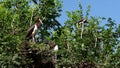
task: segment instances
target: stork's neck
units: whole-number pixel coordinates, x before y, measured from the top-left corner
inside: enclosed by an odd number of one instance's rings
[[[38,28],[41,26],[42,22],[39,18],[36,24]]]

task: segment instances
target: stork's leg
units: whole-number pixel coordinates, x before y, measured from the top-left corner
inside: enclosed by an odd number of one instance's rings
[[[37,42],[35,40],[35,36],[33,36],[32,39],[33,43]]]
[[[34,36],[32,39],[33,43],[34,41]]]

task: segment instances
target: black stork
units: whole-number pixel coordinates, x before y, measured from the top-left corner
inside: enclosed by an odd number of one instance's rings
[[[32,39],[33,42],[36,42],[35,37],[36,33],[37,35],[38,30],[42,24],[43,24],[41,19],[39,17],[37,20],[37,23],[28,28],[26,36],[26,38],[28,41]]]
[[[79,21],[78,22],[79,24],[84,23],[88,23],[86,18],[83,18]]]
[[[84,23],[88,23],[87,19],[85,18],[83,18],[79,21],[77,22],[81,25],[79,26],[82,26],[81,33],[81,38],[82,40],[82,36],[84,29]]]

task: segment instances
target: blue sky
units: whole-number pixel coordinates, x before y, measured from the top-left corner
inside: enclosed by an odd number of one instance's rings
[[[118,25],[120,22],[120,0],[63,0],[63,5],[62,10],[64,11],[61,12],[62,14],[60,18],[58,19],[61,23],[63,26],[63,24],[67,19],[66,11],[71,11],[78,10],[79,9],[78,5],[78,1],[80,1],[83,7],[84,12],[86,10],[88,5],[91,5],[90,17],[91,16],[99,17],[98,16],[109,18],[110,16],[114,21],[115,19],[115,21]]]

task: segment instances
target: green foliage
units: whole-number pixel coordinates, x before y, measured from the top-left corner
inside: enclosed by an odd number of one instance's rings
[[[41,3],[37,5],[31,0],[30,1],[26,0],[3,0],[5,1],[0,1],[0,33],[0,68],[15,68],[19,66],[20,67],[27,67],[28,65],[29,64],[33,62],[30,58],[26,58],[25,56],[21,54],[21,52],[24,48],[22,47],[25,46],[25,38],[26,32],[29,26],[30,26],[35,23],[36,23],[36,16],[40,16],[44,23],[43,27],[42,25],[43,30],[40,30],[44,32],[40,32],[37,34],[41,33],[43,34],[48,33],[50,34],[49,30],[51,30],[48,28],[54,29],[58,29],[54,27],[60,26],[60,23],[55,18],[60,16],[61,8],[62,5],[61,5],[60,1],[56,0],[55,1],[51,0],[52,1],[47,0],[42,3],[42,0],[40,0]],[[50,36],[48,35],[46,34],[46,36]],[[31,6],[34,5],[34,7]],[[40,51],[42,51],[41,49]],[[36,7],[37,6],[39,7]],[[32,47],[32,44],[31,45]]]
[[[79,10],[73,11],[71,12],[67,11],[67,14],[69,19],[65,22],[65,26],[62,27],[61,30],[57,31],[55,31],[53,35],[54,35],[54,39],[55,39],[60,48],[61,49],[57,52],[62,56],[58,59],[59,63],[57,63],[61,66],[68,67],[77,67],[77,64],[79,64],[78,67],[83,63],[81,62],[91,62],[97,67],[107,68],[112,67],[119,67],[119,63],[120,61],[115,61],[120,59],[118,59],[120,56],[116,53],[120,52],[118,51],[119,49],[119,25],[117,28],[117,26],[111,18],[108,18],[107,22],[104,26],[102,23],[104,23],[105,18],[99,17],[97,18],[92,16],[88,17],[89,16],[90,6],[88,6],[88,10],[86,11],[86,15],[85,15],[88,21],[88,23],[84,23],[84,30],[82,34],[82,38],[81,39],[81,34],[83,27],[82,29],[82,24],[78,24],[78,22],[82,17],[81,12],[83,11]]]

